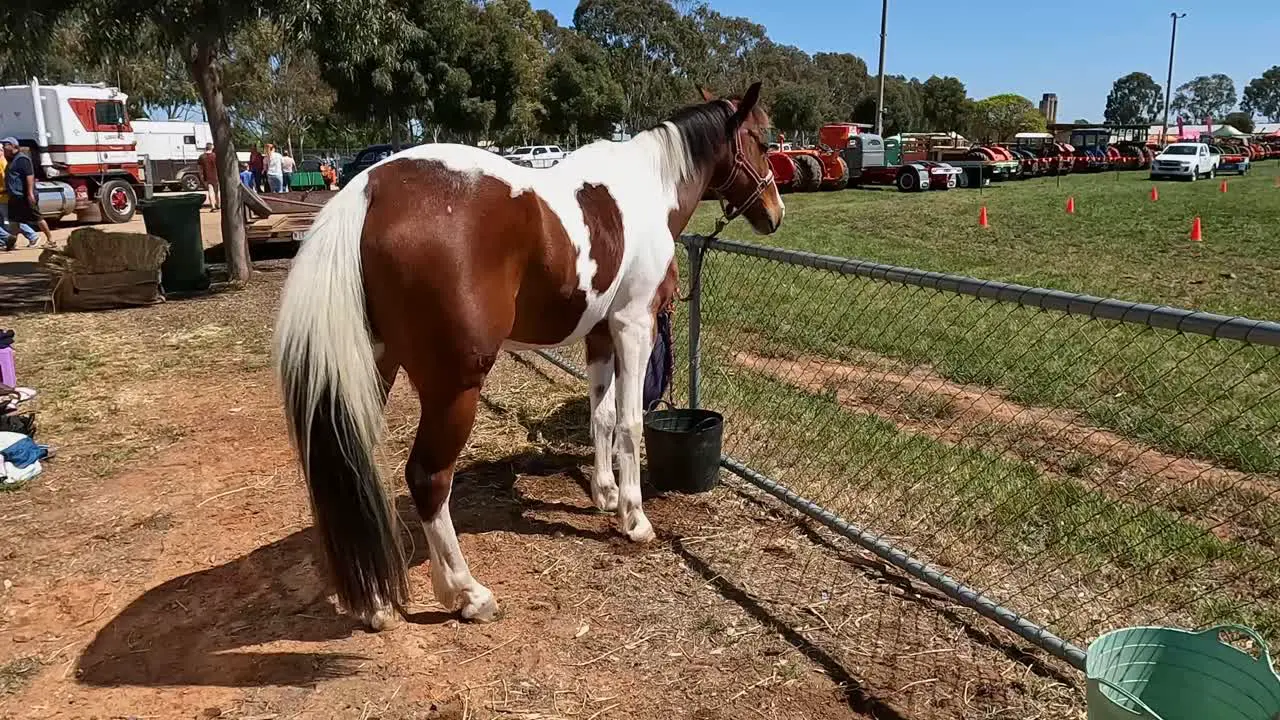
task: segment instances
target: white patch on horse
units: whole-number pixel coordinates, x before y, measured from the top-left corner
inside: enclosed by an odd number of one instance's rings
[[[377,164],[402,159],[435,162],[471,181],[485,176],[507,184],[512,198],[534,191],[558,219],[574,248],[577,289],[585,294],[586,307],[573,332],[553,345],[564,345],[579,341],[600,321],[642,297],[646,305],[653,296],[675,251],[666,214],[678,207],[677,184],[696,171],[677,128],[669,121],[624,143],[600,141],[581,148],[550,169],[536,169],[519,166],[495,154],[472,146],[449,144],[427,144],[405,149]],[[623,226],[623,252],[616,277],[609,288],[599,293],[592,287],[598,264],[591,258],[591,237],[576,193],[586,184],[604,186],[615,200]],[[530,346],[509,342],[503,345],[509,349],[526,349]]]

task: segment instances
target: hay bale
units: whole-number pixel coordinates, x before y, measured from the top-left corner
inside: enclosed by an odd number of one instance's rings
[[[78,228],[70,234],[65,255],[70,257],[75,272],[80,274],[115,273],[130,271],[158,271],[168,252],[168,243],[163,239],[143,233],[108,232],[93,228]]]
[[[52,276],[51,298],[55,312],[78,310],[94,310],[155,304],[164,301],[160,280],[160,267],[167,253],[168,245],[162,239],[143,234],[107,233],[90,228],[73,231],[66,251],[45,249],[38,260]]]

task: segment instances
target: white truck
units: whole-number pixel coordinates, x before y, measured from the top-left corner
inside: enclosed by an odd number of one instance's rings
[[[1209,144],[1198,142],[1178,142],[1166,146],[1153,160],[1150,172],[1150,179],[1154,180],[1166,178],[1183,178],[1194,181],[1202,177],[1213,179],[1216,175],[1220,155],[1211,154]]]
[[[568,155],[560,147],[552,145],[526,146],[518,147],[503,156],[516,164],[534,168],[548,168],[554,166],[564,159]]]
[[[28,85],[0,86],[0,136],[13,136],[31,157],[36,171],[38,210],[43,217],[52,220],[74,213],[79,221],[127,223],[136,212],[138,195],[143,191],[145,176],[137,154],[133,129],[125,110],[127,97],[117,89],[101,84],[42,85],[34,77]]]
[[[187,191],[199,191],[204,187],[198,164],[198,160],[208,144],[213,142],[209,124],[202,122],[134,120],[132,124],[136,142],[136,151],[140,158],[146,157],[150,183],[157,189],[179,189]]]

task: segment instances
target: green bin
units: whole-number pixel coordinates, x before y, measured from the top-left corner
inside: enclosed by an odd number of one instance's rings
[[[207,198],[204,193],[182,193],[155,197],[139,202],[147,233],[161,238],[169,243],[168,254],[161,267],[161,285],[166,292],[191,292],[208,289],[210,282],[205,262],[199,210]]]
[[[1087,687],[1087,716],[1089,720],[1275,720],[1280,714],[1280,679],[1276,676],[1265,642],[1251,629],[1236,625],[1221,625],[1199,632],[1160,627],[1130,627],[1105,634],[1089,645],[1086,663]],[[1252,638],[1258,650],[1258,658],[1222,641],[1222,632],[1237,632]]]

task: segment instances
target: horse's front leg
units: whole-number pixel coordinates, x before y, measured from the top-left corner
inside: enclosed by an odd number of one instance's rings
[[[618,488],[615,481],[613,464],[614,440],[617,413],[615,395],[614,346],[607,323],[601,322],[587,335],[586,342],[590,405],[591,409],[590,428],[595,450],[594,470],[591,489],[593,502],[599,510],[614,511],[618,506]]]
[[[642,508],[642,499],[640,483],[640,448],[642,436],[643,408],[643,382],[653,342],[652,331],[653,317],[646,304],[634,304],[610,318],[610,328],[616,352],[616,420],[615,429],[619,471],[619,501],[617,507],[619,530],[634,542],[646,542],[654,538],[654,531]]]

